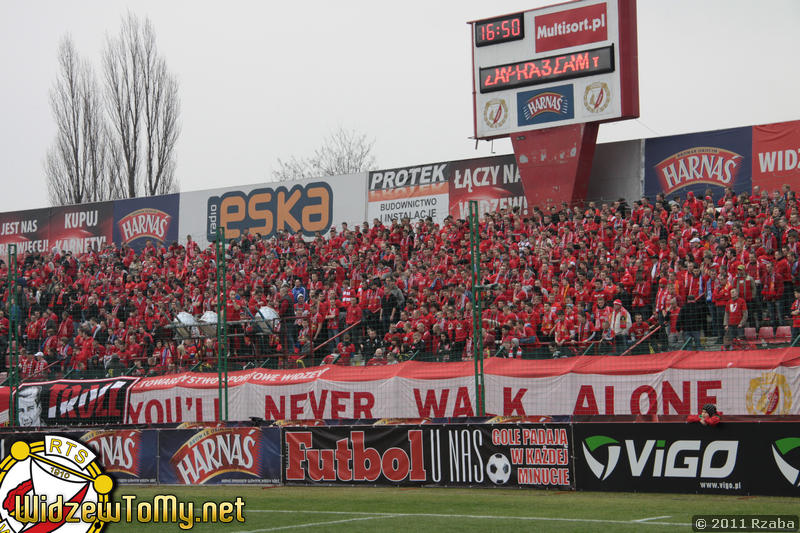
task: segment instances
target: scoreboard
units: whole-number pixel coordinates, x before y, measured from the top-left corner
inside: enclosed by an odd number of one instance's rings
[[[605,122],[639,117],[636,21],[636,0],[580,0],[563,4],[471,22],[473,69],[474,130],[477,139],[491,139],[519,132],[585,122]]]

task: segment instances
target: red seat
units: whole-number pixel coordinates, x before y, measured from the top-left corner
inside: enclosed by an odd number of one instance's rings
[[[780,326],[776,329],[775,338],[785,342],[791,341],[791,326]]]
[[[766,341],[770,341],[774,340],[775,336],[773,328],[770,326],[762,326],[759,330],[758,335],[760,339]]]
[[[757,339],[757,333],[755,328],[747,327],[745,327],[744,330],[745,339],[749,341],[753,341]]]

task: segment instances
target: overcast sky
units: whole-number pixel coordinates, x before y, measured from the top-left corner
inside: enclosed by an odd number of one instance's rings
[[[509,140],[480,143],[476,151],[472,135],[470,35],[466,21],[557,3],[537,0],[379,1],[170,1],[66,0],[35,1],[1,0],[0,11],[0,171],[4,187],[0,200],[0,212],[48,206],[43,159],[56,134],[47,96],[56,74],[58,41],[69,32],[80,52],[98,68],[106,34],[115,34],[127,10],[152,19],[160,49],[179,80],[182,109],[182,133],[179,141],[177,173],[182,191],[269,181],[278,157],[301,156],[318,146],[325,135],[339,125],[363,132],[375,140],[374,152],[380,168],[512,152]],[[800,119],[800,76],[796,58],[800,45],[800,2],[796,0],[715,0],[639,0],[638,10],[641,119],[601,126],[598,140],[602,142]]]

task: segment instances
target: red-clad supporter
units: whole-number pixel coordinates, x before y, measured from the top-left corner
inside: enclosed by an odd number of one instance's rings
[[[569,346],[570,355],[603,335],[603,322],[608,320],[616,354],[640,337],[650,320],[662,326],[652,337],[660,349],[680,346],[687,331],[706,333],[705,338],[724,336],[726,316],[738,324],[728,324],[728,338],[739,333],[730,328],[797,325],[793,307],[794,288],[800,285],[800,216],[796,194],[789,189],[774,192],[754,190],[752,195],[712,197],[710,191],[667,202],[664,197],[637,200],[629,209],[624,202],[549,207],[531,206],[526,214],[510,209],[482,215],[479,224],[481,263],[482,319],[484,338],[494,340],[489,353],[517,338],[526,357],[538,346]],[[245,361],[271,355],[300,353],[302,333],[313,347],[331,338],[327,351],[342,342],[339,331],[362,320],[351,334],[359,340],[364,326],[373,327],[389,353],[399,358],[416,342],[431,359],[460,360],[472,345],[472,309],[476,296],[470,271],[469,222],[449,216],[438,226],[432,220],[346,225],[308,239],[282,231],[269,236],[241,235],[227,247],[228,321],[245,320],[266,304],[277,310],[282,322],[269,334],[251,325],[229,327],[232,360]],[[170,324],[180,310],[198,316],[217,307],[214,246],[202,248],[188,235],[183,244],[150,242],[141,250],[110,246],[84,253],[31,253],[18,256],[19,298],[23,299],[20,324],[21,346],[61,359],[64,368],[86,373],[96,368],[97,358],[114,359],[138,375],[178,370],[197,363],[210,367],[216,364],[216,348],[175,340]],[[7,350],[9,324],[6,309],[0,312],[0,348]],[[612,314],[615,302],[644,318],[631,325],[630,317]],[[700,318],[687,325],[685,315],[690,313]],[[1,265],[0,276],[7,280],[7,266]]]

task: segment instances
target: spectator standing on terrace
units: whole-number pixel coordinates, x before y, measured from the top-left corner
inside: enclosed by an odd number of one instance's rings
[[[800,334],[800,284],[794,288],[794,295],[795,299],[791,307],[792,329],[792,340],[794,341]]]
[[[306,288],[302,284],[301,278],[297,277],[294,281],[294,285],[292,289],[292,295],[295,302],[298,302],[300,296],[303,296],[304,300],[308,301],[308,292]]]
[[[622,301],[618,299],[613,301],[613,308],[609,316],[609,324],[613,330],[616,349],[618,355],[624,351],[628,341],[628,336],[631,328],[632,322],[630,314],[622,305]]]
[[[284,285],[279,289],[277,308],[280,319],[281,344],[292,353],[294,350],[294,336],[295,326],[294,321],[295,311],[294,300],[292,296],[289,292],[288,286]]]
[[[701,332],[706,318],[705,289],[704,284],[708,283],[701,274],[701,269],[699,264],[694,263],[687,274],[685,284],[685,289],[684,297],[685,303],[681,310],[677,325],[678,329],[684,332],[687,337],[691,339],[694,349],[700,349]]]
[[[724,320],[725,334],[724,348],[731,349],[733,340],[743,338],[743,328],[747,321],[748,315],[747,305],[745,299],[740,296],[737,289],[732,289],[730,293],[730,298],[726,307]]]

